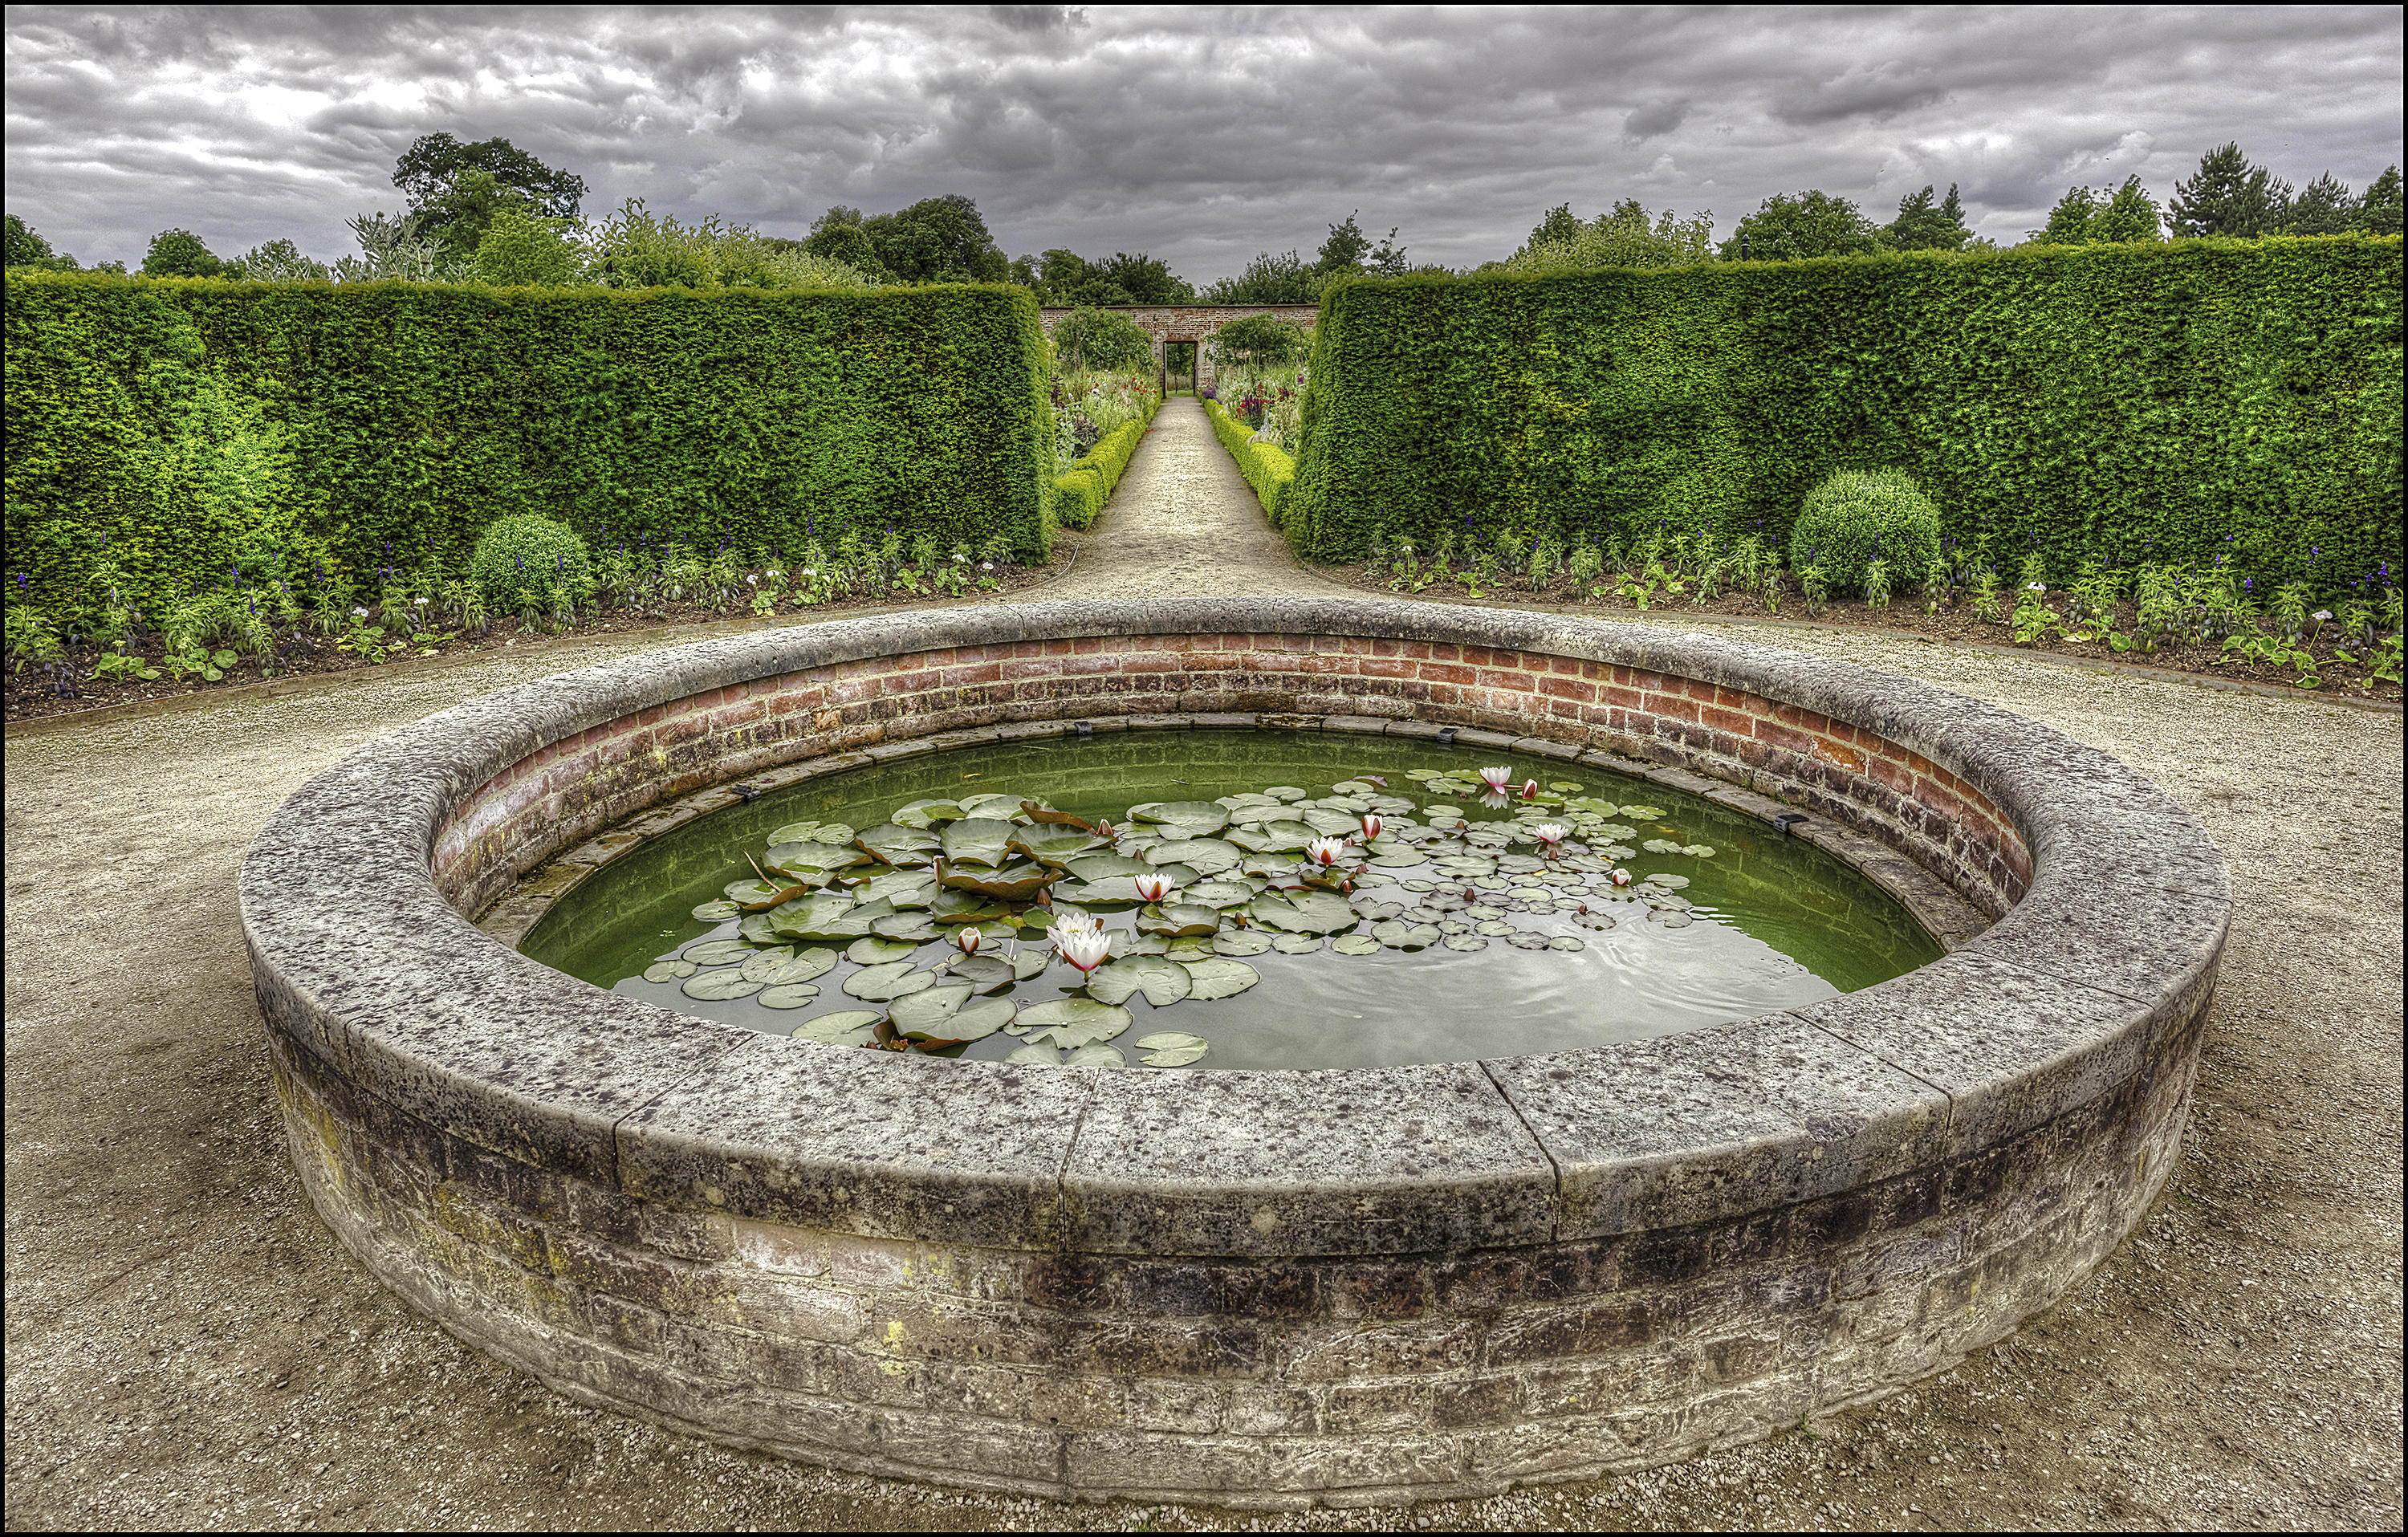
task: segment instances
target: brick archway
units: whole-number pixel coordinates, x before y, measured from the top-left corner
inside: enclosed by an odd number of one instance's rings
[[[1106,307],[1129,320],[1153,338],[1154,365],[1158,380],[1165,369],[1167,344],[1174,342],[1204,342],[1215,330],[1231,321],[1256,314],[1268,314],[1291,321],[1310,331],[1315,325],[1318,310],[1315,305],[1268,306],[1125,306]],[[1198,344],[1196,381],[1197,388],[1215,381],[1209,350]],[[1041,308],[1040,321],[1049,337],[1060,322],[1074,311],[1068,307]]]

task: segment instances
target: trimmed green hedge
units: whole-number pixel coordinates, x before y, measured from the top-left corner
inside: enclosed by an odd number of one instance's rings
[[[1942,509],[1946,536],[2013,567],[2032,551],[2067,577],[2081,560],[2198,562],[2224,554],[2258,577],[2339,590],[2401,554],[2401,242],[2395,237],[2173,242],[1963,255],[1930,253],[1561,275],[1357,280],[1333,290],[1315,333],[1301,461],[1283,521],[1292,539],[1315,559],[1353,558],[1383,533],[1429,547],[1442,531],[1482,538],[1504,529],[1603,541],[1703,530],[1783,542],[1808,490],[1836,469],[1890,467],[1911,475]]]
[[[192,588],[308,580],[322,567],[376,584],[380,567],[460,567],[486,524],[535,512],[565,522],[600,553],[681,540],[705,550],[797,551],[810,539],[928,531],[942,544],[1004,535],[1023,560],[1048,550],[1045,347],[1033,297],[1017,286],[939,286],[867,294],[499,289],[386,283],[347,285],[165,281],[11,270],[6,278],[7,530],[9,594],[64,612],[89,604],[94,567],[108,562],[125,596],[153,612]]]
[[[1206,399],[1202,404],[1217,438],[1232,455],[1274,527],[1285,528],[1281,512],[1296,473],[1296,462],[1285,451],[1270,444],[1251,442],[1253,430],[1240,418],[1230,415],[1215,399]]]
[[[1054,482],[1054,515],[1061,525],[1078,529],[1089,528],[1101,511],[1136,451],[1161,404],[1157,395],[1144,417],[1125,424],[1100,440]]]

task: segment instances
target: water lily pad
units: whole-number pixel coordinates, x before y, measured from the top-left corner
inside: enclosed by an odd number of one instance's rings
[[[755,879],[730,883],[723,889],[726,899],[742,909],[755,909],[777,900],[781,888],[769,885]]]
[[[870,936],[854,941],[845,952],[845,958],[865,966],[907,959],[914,954],[918,947],[916,943]]]
[[[941,883],[948,888],[961,889],[1010,902],[1032,901],[1042,889],[1063,878],[1064,871],[1032,861],[1021,860],[990,871],[969,869],[947,869]]]
[[[891,820],[896,825],[912,829],[928,830],[942,823],[960,819],[964,813],[959,801],[928,798],[911,801],[892,813]]]
[[[1255,894],[1255,887],[1249,882],[1224,879],[1201,882],[1180,890],[1179,898],[1185,903],[1220,908],[1234,906],[1250,901]]]
[[[1151,872],[1156,867],[1143,859],[1113,853],[1097,853],[1072,860],[1068,867],[1071,877],[1082,883],[1092,883],[1123,876],[1131,876]]]
[[[1359,956],[1377,954],[1383,948],[1379,941],[1367,935],[1351,935],[1330,941],[1330,947],[1333,952],[1343,955]]]
[[[1042,832],[1024,832],[1010,840],[1010,849],[1048,866],[1066,867],[1075,858],[1110,847],[1106,840],[1077,829],[1054,828]]]
[[[855,847],[836,847],[811,842],[778,845],[771,850],[771,864],[798,882],[823,885],[838,873],[873,863],[871,855]]]
[[[1320,836],[1343,837],[1360,832],[1359,814],[1347,810],[1312,807],[1302,809],[1298,819]]]
[[[1239,957],[1260,954],[1271,948],[1277,941],[1273,937],[1251,930],[1230,930],[1215,935],[1211,941],[1213,953],[1220,955]],[[1278,940],[1292,940],[1305,937],[1283,935]],[[1318,948],[1320,941],[1314,938],[1311,941],[1313,948]]]
[[[1477,933],[1493,938],[1510,936],[1514,930],[1510,923],[1493,919],[1478,923],[1476,929]]]
[[[1171,903],[1148,911],[1137,919],[1140,931],[1161,934],[1169,937],[1207,937],[1218,931],[1221,921],[1220,913],[1211,907],[1182,903]]]
[[[1671,909],[1651,909],[1648,914],[1648,921],[1661,926],[1669,929],[1674,929],[1689,927],[1695,920],[1689,912]]]
[[[853,887],[852,894],[857,901],[886,899],[898,909],[927,908],[939,892],[937,879],[933,874],[920,870],[891,870],[872,877]]]
[[[722,899],[704,902],[695,907],[691,914],[695,920],[708,923],[717,923],[738,916],[740,910],[734,902]]]
[[[977,999],[960,1008],[950,1017],[941,1034],[946,1039],[968,1041],[983,1039],[1013,1023],[1016,1008],[1009,999],[988,998]]]
[[[1544,934],[1529,931],[1516,931],[1506,936],[1507,942],[1517,948],[1528,950],[1540,950],[1549,948],[1550,937]]]
[[[1398,949],[1420,949],[1440,941],[1443,936],[1434,925],[1412,923],[1402,919],[1391,919],[1371,927],[1370,936],[1383,945]]]
[[[868,920],[853,913],[854,903],[849,898],[832,893],[817,893],[781,904],[767,915],[777,933],[802,940],[828,940],[855,938],[868,933]]]
[[[1372,845],[1369,855],[1369,864],[1376,868],[1386,869],[1407,869],[1430,863],[1427,854],[1410,846],[1389,842]]]
[[[1089,996],[1105,1004],[1121,1005],[1141,989],[1149,1003],[1158,1008],[1170,1006],[1189,997],[1192,985],[1188,973],[1177,963],[1157,956],[1134,956],[1111,962],[1091,974],[1086,989]]]
[[[1594,909],[1575,915],[1574,920],[1580,927],[1596,931],[1610,930],[1615,927],[1615,919],[1606,912]]]
[[[1158,867],[1182,865],[1195,871],[1198,878],[1224,873],[1238,867],[1245,853],[1233,844],[1217,839],[1187,839],[1164,842],[1147,851],[1147,859]]]
[[[1267,786],[1262,793],[1277,799],[1289,802],[1300,801],[1309,797],[1309,792],[1299,787],[1282,785]]]
[[[1020,829],[1014,823],[980,817],[955,821],[944,826],[939,835],[941,852],[948,862],[954,865],[968,864],[992,869],[1002,867],[1010,860],[1009,845]]]
[[[763,984],[748,980],[735,968],[705,971],[683,982],[680,989],[685,996],[701,1000],[719,1001],[746,998],[762,990]]]
[[[772,915],[769,912],[756,912],[744,916],[738,925],[737,937],[754,945],[776,945],[786,941],[786,937],[778,934]]]
[[[805,820],[789,823],[769,833],[768,842],[773,845],[806,840],[820,825],[816,820]]]
[[[802,1007],[820,996],[821,988],[810,984],[769,984],[756,997],[756,1001],[763,1006],[774,1010],[786,1010]]]
[[[893,961],[867,967],[845,979],[840,987],[846,994],[868,1001],[885,1001],[905,997],[933,985],[937,979],[934,973],[914,969],[909,961]]]
[[[940,930],[927,914],[914,912],[895,913],[873,920],[870,926],[874,934],[895,941],[906,942],[923,942],[939,937]]]
[[[642,976],[645,981],[657,984],[680,980],[695,975],[699,969],[695,962],[682,959],[656,961],[643,971]]]
[[[1306,891],[1292,893],[1265,893],[1256,897],[1249,906],[1255,922],[1283,931],[1327,935],[1353,927],[1360,918],[1345,899],[1328,892]]]
[[[840,1046],[856,1047],[867,1044],[873,1027],[882,1016],[873,1011],[839,1011],[810,1019],[797,1026],[791,1035],[794,1040]]]
[[[740,973],[746,980],[767,984],[777,971],[791,962],[794,957],[792,946],[780,946],[768,949],[755,951],[745,958],[740,968]]]
[[[1441,941],[1444,947],[1452,951],[1462,952],[1474,952],[1485,949],[1489,942],[1488,939],[1478,935],[1464,933],[1448,934]]]
[[[1015,1065],[1057,1067],[1062,1065],[1061,1054],[1051,1044],[1044,1041],[1030,1041],[1019,1046],[1005,1057],[1006,1063]]]
[[[898,1031],[922,1033],[944,1039],[953,1039],[950,1030],[941,1027],[972,996],[972,988],[965,984],[930,986],[895,999],[890,1005],[888,1017]]]
[[[1023,948],[1010,956],[1015,980],[1025,981],[1042,974],[1052,963],[1052,956],[1043,948]]]
[[[753,947],[740,941],[722,939],[698,941],[686,947],[681,957],[700,966],[715,966],[742,961],[753,953]]]
[[[1199,1000],[1230,997],[1253,987],[1261,980],[1259,971],[1241,961],[1226,957],[1213,957],[1182,963],[1191,979],[1191,997]]]
[[[1208,1042],[1205,1038],[1189,1033],[1175,1031],[1157,1031],[1137,1040],[1134,1044],[1137,1049],[1149,1051],[1170,1050],[1207,1046]]]
[[[1688,877],[1668,872],[1655,872],[1643,878],[1642,884],[1654,886],[1666,891],[1677,891],[1684,889],[1691,883]]]
[[[1691,844],[1683,846],[1680,852],[1688,856],[1706,858],[1715,857],[1715,851],[1713,846],[1701,844]]]
[[[955,958],[945,967],[947,974],[961,979],[982,992],[1007,985],[1017,980],[1011,962],[1000,955],[979,955]]]
[[[1556,936],[1548,940],[1547,948],[1554,951],[1566,952],[1577,952],[1585,950],[1586,946],[1585,941],[1575,936]]]
[[[1121,1069],[1127,1066],[1126,1059],[1118,1048],[1108,1044],[1092,1043],[1071,1050],[1066,1065],[1073,1067]]]
[[[1217,832],[1230,824],[1230,813],[1227,809],[1209,801],[1148,802],[1131,807],[1128,814],[1133,819],[1171,828],[1187,837],[1200,837]]]
[[[1036,1004],[1020,1011],[1015,1023],[1034,1030],[1045,1029],[1056,1044],[1070,1048],[1112,1039],[1126,1029],[1132,1018],[1125,1009],[1087,998],[1070,998]]]
[[[1659,838],[1646,840],[1639,846],[1646,852],[1661,855],[1679,854],[1682,846],[1677,840]]]

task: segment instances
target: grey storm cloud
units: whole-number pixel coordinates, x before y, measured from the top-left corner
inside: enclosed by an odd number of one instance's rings
[[[2402,19],[2398,7],[1368,9],[1013,7],[975,8],[10,7],[7,22],[7,208],[86,261],[137,258],[156,230],[189,226],[225,254],[282,236],[327,257],[349,248],[349,215],[400,207],[391,166],[419,135],[500,136],[587,179],[589,215],[636,196],[656,210],[797,235],[833,203],[879,211],[947,192],[975,198],[1006,251],[1152,251],[1199,283],[1236,270],[1258,250],[1311,249],[1352,209],[1376,233],[1398,225],[1415,260],[1466,266],[1509,253],[1549,206],[1594,213],[1627,196],[1685,214],[1711,208],[1724,231],[1768,195],[1815,187],[1855,199],[1880,219],[1922,184],[1958,184],[1981,232],[2007,241],[2036,226],[2064,187],[2139,177],[2160,195],[2228,138],[2296,183],[2326,171],[2359,186],[2401,156]]]

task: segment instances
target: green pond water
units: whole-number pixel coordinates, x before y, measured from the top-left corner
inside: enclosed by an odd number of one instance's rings
[[[1939,948],[1898,904],[1843,863],[1747,817],[1645,782],[1497,752],[1338,733],[1140,731],[939,754],[807,783],[704,818],[621,858],[558,903],[523,945],[531,957],[597,985],[824,1050],[867,1044],[999,1060],[1168,1070],[1328,1069],[1476,1059],[1576,1048],[1712,1026],[1862,988],[1938,958]],[[1055,953],[1047,927],[1080,913],[1111,934],[1111,958],[1088,979]],[[1335,869],[1310,864],[1306,839],[1352,833]],[[1024,802],[1112,827],[1110,842],[1068,821],[1031,820]],[[1139,902],[1134,877],[1157,873],[1178,884],[1159,904]],[[1486,795],[1481,768],[1506,768],[1514,797]],[[968,926],[984,941],[968,959],[951,938]],[[1385,824],[1367,846],[1358,821],[1369,810]],[[1300,867],[1327,882],[1352,890],[1297,886]],[[1040,880],[1053,906],[1028,905]]]

